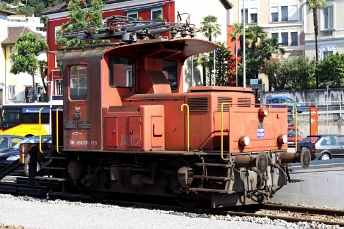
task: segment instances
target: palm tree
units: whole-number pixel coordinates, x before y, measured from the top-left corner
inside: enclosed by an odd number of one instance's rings
[[[236,43],[236,39],[239,38],[240,52],[243,46],[243,41],[242,37],[243,33],[243,24],[239,23],[234,23],[233,26],[234,29],[230,32],[230,34],[232,37],[231,41],[233,42],[235,41]],[[237,46],[236,48],[239,50]]]
[[[200,30],[203,34],[203,35],[209,39],[209,41],[212,41],[212,37],[216,37],[221,34],[220,24],[217,23],[217,17],[212,15],[209,15],[204,17],[202,23],[201,21],[201,26]]]
[[[309,10],[312,10],[313,14],[314,33],[315,35],[315,46],[316,58],[316,62],[318,62],[318,45],[317,41],[318,31],[318,21],[317,10],[319,9],[323,9],[327,7],[327,0],[306,0],[306,2],[302,5],[307,5],[309,6]],[[316,88],[318,88],[319,82],[318,76],[316,76]]]
[[[283,48],[281,43],[278,43],[277,39],[273,37],[274,38],[269,38],[263,39],[260,45],[261,48],[260,48],[258,52],[261,52],[258,54],[262,56],[267,60],[269,60],[272,56],[273,54],[280,55],[284,55],[285,53],[285,49]]]
[[[262,27],[258,26],[251,26],[247,28],[246,42],[249,47],[250,47],[252,52],[253,52],[257,49],[255,48],[260,45],[260,40],[264,39],[267,37],[267,33],[264,31]]]
[[[217,17],[212,15],[209,15],[204,17],[202,23],[201,21],[201,26],[200,30],[203,34],[204,36],[208,38],[209,41],[212,41],[212,37],[216,38],[218,35],[222,35],[221,34],[220,24],[217,23]],[[203,65],[203,73],[205,73],[205,65]],[[211,75],[210,78],[210,85],[212,85],[211,79]],[[205,77],[203,74],[203,79],[205,79]],[[202,83],[205,84],[205,82]],[[215,50],[214,53],[215,55]]]

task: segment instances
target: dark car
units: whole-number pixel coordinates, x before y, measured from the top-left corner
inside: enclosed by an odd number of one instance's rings
[[[325,134],[327,135],[310,135],[308,136],[298,143],[298,151],[300,151],[304,148],[308,148],[311,154],[312,161],[313,160],[327,160],[333,158],[344,157],[344,135]]]
[[[0,152],[1,152],[10,148],[11,148],[18,143],[25,139],[26,138],[22,136],[12,135],[0,135]]]
[[[293,111],[295,105],[298,113],[302,113],[303,111],[304,104],[302,103],[296,102],[290,98],[289,98],[285,96],[274,96],[269,98],[268,98],[266,102],[269,107],[274,108],[280,108],[287,107],[289,112]]]
[[[13,162],[19,159],[20,155],[19,148],[20,148],[20,144],[25,143],[39,143],[40,136],[34,136],[33,137],[27,138],[18,143],[11,148],[3,151],[4,152],[0,152],[0,169],[2,169]],[[29,156],[25,159],[25,164],[17,169],[16,172],[24,172],[25,175],[28,175],[28,166]],[[43,135],[42,137],[41,135],[42,141],[42,143],[51,143],[51,136],[49,135]],[[37,171],[40,170],[41,166],[38,162],[37,167]]]
[[[296,142],[300,142],[302,139],[302,132],[300,132],[299,128],[297,128],[294,126],[288,126],[288,144],[291,145],[296,145]],[[297,137],[295,137],[296,135],[296,131],[297,133]]]

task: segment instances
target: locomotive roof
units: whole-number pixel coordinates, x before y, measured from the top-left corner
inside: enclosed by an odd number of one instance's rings
[[[106,53],[115,49],[119,50],[123,48],[123,51],[127,49],[134,48],[138,53],[142,50],[144,50],[146,55],[151,57],[160,58],[164,59],[164,58],[176,55],[182,60],[184,60],[193,55],[209,51],[216,49],[220,47],[219,45],[209,41],[203,39],[193,38],[176,38],[172,39],[162,38],[157,38],[159,39],[141,40],[134,43],[125,44],[119,43],[109,44],[105,45],[91,46],[80,47],[64,49],[57,51],[49,52],[57,55],[58,60],[64,60],[80,58],[87,58],[99,56],[102,56]],[[146,52],[153,45],[155,47],[159,47],[160,51],[152,50],[151,54]]]

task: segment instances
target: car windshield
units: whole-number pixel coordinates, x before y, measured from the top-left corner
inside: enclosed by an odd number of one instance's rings
[[[27,138],[13,146],[12,149],[19,150],[21,142],[22,143],[38,143],[40,138],[39,136],[35,136],[33,137]],[[51,137],[49,136],[42,136],[42,143],[49,142],[50,139],[51,141]]]
[[[286,102],[289,103],[297,103],[295,101],[289,98],[286,98]]]
[[[291,129],[289,130],[288,131],[288,136],[295,136],[295,129]]]

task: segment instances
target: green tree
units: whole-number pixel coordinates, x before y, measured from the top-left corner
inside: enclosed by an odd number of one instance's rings
[[[16,52],[11,54],[10,58],[13,62],[10,72],[14,74],[18,74],[22,72],[26,72],[32,76],[33,93],[35,96],[35,74],[38,68],[38,55],[48,46],[43,38],[38,40],[36,34],[32,32],[24,33],[19,36],[16,42],[14,47]],[[42,81],[42,86],[44,83]]]
[[[62,27],[57,31],[57,36],[56,43],[60,44],[64,47],[69,47],[94,44],[101,43],[109,41],[83,41],[85,40],[80,41],[76,38],[69,38],[63,37],[64,33],[76,32],[85,33],[91,34],[96,32],[100,28],[103,26],[102,11],[104,4],[102,0],[95,0],[91,1],[90,8],[84,1],[76,0],[71,0],[68,5],[69,14],[70,20],[60,26]]]
[[[196,55],[194,58],[194,67],[198,67],[196,66],[201,65],[202,67],[202,76],[203,86],[205,86],[207,85],[207,81],[206,66],[209,61],[209,54],[207,53],[203,53]]]
[[[204,36],[208,38],[209,41],[212,41],[212,37],[216,38],[218,35],[222,35],[221,34],[220,24],[217,23],[218,18],[217,17],[212,15],[209,15],[204,17],[202,23],[201,21],[201,26],[200,30],[203,34]],[[212,85],[212,77],[210,77],[209,80],[210,85]],[[206,71],[204,68],[203,73]],[[206,76],[203,76],[203,80],[205,77]],[[211,54],[214,55],[214,54],[215,53]],[[209,55],[211,55],[210,53]],[[209,67],[209,64],[208,65]]]
[[[318,64],[316,68],[316,74],[319,78],[320,82],[322,82],[323,83],[321,87],[326,87],[327,85],[332,88],[344,87],[344,55],[342,54],[339,55],[337,52],[337,54],[328,56],[325,57],[324,60],[319,63]]]
[[[266,38],[267,37],[267,33],[264,31],[262,27],[255,25],[256,26],[251,26],[246,29],[246,43],[250,49],[251,52],[255,52],[257,46],[258,47],[260,45],[260,41]]]
[[[2,1],[0,1],[0,9],[7,10],[11,9],[10,8],[10,7],[6,2]]]
[[[212,41],[212,37],[216,38],[217,36],[221,35],[220,23],[219,25],[217,22],[218,18],[217,17],[212,15],[209,15],[204,17],[202,23],[201,21],[201,26],[200,30],[203,34],[203,35],[209,39],[209,41]]]
[[[239,23],[234,23],[233,25],[233,29],[230,33],[231,37],[232,36],[231,40],[232,42],[236,42],[238,38],[239,43],[239,47],[235,47],[238,49],[238,55],[241,55],[241,51],[243,46],[243,24]],[[239,51],[240,49],[240,53]]]
[[[220,86],[226,86],[235,85],[235,76],[234,79],[234,83],[233,80],[233,75],[230,74],[230,70],[234,65],[235,67],[235,57],[230,50],[227,49],[227,47],[226,43],[222,42],[218,42],[218,43],[221,47],[216,50],[215,61],[216,65],[215,67],[216,71],[215,72],[216,78],[215,85]],[[213,65],[211,68],[208,69],[212,69]],[[209,62],[212,63],[212,61]]]
[[[306,0],[306,2],[302,5],[307,5],[309,8],[309,10],[312,10],[313,16],[313,20],[315,39],[315,48],[316,56],[315,60],[317,63],[319,59],[318,56],[318,40],[317,42],[318,34],[318,18],[317,13],[318,9],[323,9],[327,7],[327,0]],[[316,77],[316,88],[318,88],[319,84],[319,80],[317,76]]]

